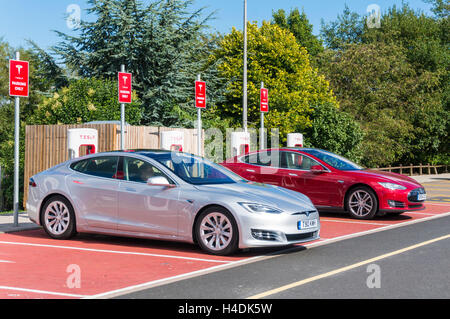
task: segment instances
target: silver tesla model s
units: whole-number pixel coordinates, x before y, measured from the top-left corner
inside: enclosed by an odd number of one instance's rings
[[[239,248],[286,245],[319,239],[320,222],[318,213],[308,197],[300,193],[275,186],[247,181],[223,167],[201,157],[186,153],[154,150],[97,153],[65,162],[33,176],[29,181],[30,186],[26,207],[30,219],[43,227],[51,238],[66,239],[79,232],[93,233],[181,241],[196,243],[208,253],[220,255],[231,254]]]

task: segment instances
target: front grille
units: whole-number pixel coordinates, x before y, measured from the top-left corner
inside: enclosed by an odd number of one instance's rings
[[[296,212],[291,214],[294,215],[304,215],[308,217],[310,216],[308,215],[311,215],[317,212],[316,210],[313,210],[311,211]]]
[[[422,207],[422,204],[411,204],[407,206],[409,206],[409,208],[418,208]]]
[[[256,239],[260,240],[273,241],[281,241],[281,238],[279,233],[277,232],[264,230],[256,229],[251,229],[252,236]]]
[[[413,202],[424,202],[422,201],[417,200],[417,195],[421,194],[425,194],[426,193],[424,188],[417,188],[413,190],[408,194],[408,201]]]
[[[287,241],[296,241],[311,238],[315,236],[316,232],[308,232],[310,233],[292,234],[286,234],[286,237]]]
[[[388,203],[390,207],[398,208],[402,208],[406,207],[404,203],[399,201],[392,200],[388,200]]]

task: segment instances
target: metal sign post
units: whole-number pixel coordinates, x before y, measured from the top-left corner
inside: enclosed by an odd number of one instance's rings
[[[268,91],[264,86],[264,82],[261,82],[260,99],[260,117],[261,121],[260,136],[260,149],[264,149],[265,148],[264,127],[264,113],[268,113]]]
[[[132,103],[132,73],[125,73],[125,65],[121,65],[121,72],[118,73],[118,98],[121,105],[121,150],[125,150],[125,137],[124,133],[125,127],[125,103]]]
[[[19,207],[19,149],[20,127],[20,97],[28,97],[29,93],[29,64],[25,61],[20,61],[20,53],[16,51],[16,56],[15,60],[10,60],[9,67],[9,96],[15,96],[14,135],[14,196],[13,200],[14,218],[14,226],[19,227],[18,219]]]
[[[197,139],[198,155],[202,157],[201,147],[202,129],[201,114],[201,110],[202,108],[206,108],[206,83],[202,81],[201,80],[200,74],[198,74],[197,79],[197,81],[195,81],[195,105],[197,109]]]
[[[243,36],[244,40],[243,59],[243,127],[245,132],[247,132],[247,0],[244,0],[244,25]]]

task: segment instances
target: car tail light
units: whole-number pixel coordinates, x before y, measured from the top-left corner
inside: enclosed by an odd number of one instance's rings
[[[31,179],[30,177],[29,182],[29,186],[34,187],[38,186],[37,185],[32,177]]]

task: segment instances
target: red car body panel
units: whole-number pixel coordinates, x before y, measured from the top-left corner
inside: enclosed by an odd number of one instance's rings
[[[339,170],[329,165],[313,155],[303,152],[301,148],[282,148],[280,149],[269,149],[264,151],[280,152],[284,151],[300,153],[320,163],[326,169],[321,172],[306,170],[283,168],[245,163],[241,159],[245,156],[258,153],[258,151],[234,157],[220,164],[248,180],[280,186],[303,193],[308,196],[316,207],[320,210],[345,210],[345,196],[350,189],[357,185],[365,185],[371,188],[378,197],[380,212],[399,212],[421,210],[425,208],[422,201],[411,201],[407,198],[412,190],[423,189],[422,185],[410,177],[400,174],[367,169],[359,170]],[[406,190],[391,190],[381,186],[378,182],[386,182],[398,184],[404,186]],[[388,201],[396,201],[397,205],[390,205]],[[404,207],[397,207],[401,201]]]

